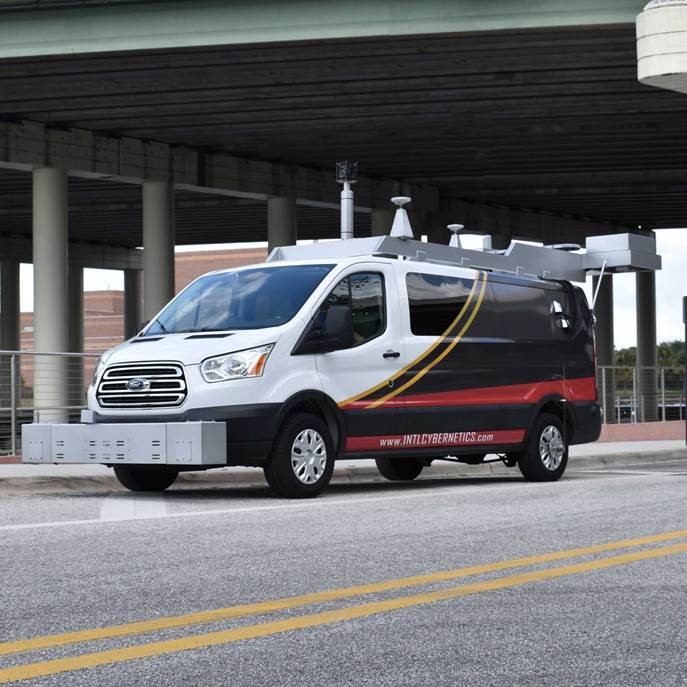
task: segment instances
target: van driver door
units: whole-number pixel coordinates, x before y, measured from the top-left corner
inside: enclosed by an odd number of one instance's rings
[[[400,319],[395,270],[391,264],[375,263],[359,263],[348,269],[320,305],[322,319],[332,305],[348,305],[352,310],[353,343],[348,349],[317,353],[315,358],[317,370],[325,393],[336,401],[343,415],[347,434],[346,453],[375,452],[386,442],[394,442],[399,432],[399,418],[403,408],[402,403],[387,404],[380,401],[395,384],[394,375],[402,369],[406,362]]]

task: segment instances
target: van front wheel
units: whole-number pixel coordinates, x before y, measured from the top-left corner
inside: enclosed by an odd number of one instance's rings
[[[267,483],[276,495],[288,498],[308,498],[318,496],[328,484],[333,473],[335,454],[334,444],[326,423],[320,418],[314,415],[302,413],[287,418],[278,433],[264,471]]]
[[[385,478],[391,481],[409,481],[414,479],[419,476],[425,465],[424,459],[406,458],[389,458],[383,457],[375,459],[376,464],[379,471]]]
[[[556,415],[545,413],[538,417],[534,424],[524,451],[517,456],[519,468],[526,480],[539,482],[558,480],[564,472],[567,464],[568,454],[568,448],[563,423]]]
[[[153,467],[116,465],[114,468],[115,475],[120,483],[129,490],[137,492],[159,492],[163,491],[173,484],[179,474],[177,470]]]

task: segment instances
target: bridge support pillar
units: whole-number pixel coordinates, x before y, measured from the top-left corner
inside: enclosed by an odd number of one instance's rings
[[[141,282],[142,272],[138,270],[129,269],[124,271],[124,335],[125,339],[131,338],[138,332],[143,321],[141,290]]]
[[[0,265],[0,350],[20,350],[20,335],[19,262],[12,260],[1,260]],[[11,404],[11,356],[0,355],[0,408],[9,408]],[[9,418],[9,411],[1,411],[0,418]],[[19,360],[15,362],[17,373]]]
[[[68,183],[66,170],[45,167],[35,169],[33,173],[33,254],[34,276],[34,347],[37,352],[66,352],[69,346],[68,269]],[[40,422],[67,422],[68,385],[66,360],[58,356],[36,356],[34,363],[34,404]]]
[[[371,214],[371,236],[384,236],[389,234],[393,223],[394,211],[385,209],[374,209]]]
[[[614,365],[614,336],[613,279],[612,274],[605,274],[602,279],[595,306],[596,324],[595,328],[597,361],[599,367]],[[607,369],[597,373],[597,388],[600,402],[603,412],[603,418],[606,423],[615,421],[615,374],[613,370]],[[598,288],[599,276],[594,276],[593,281],[593,293]]]
[[[174,185],[167,181],[159,181],[145,180],[143,184],[143,244],[144,250],[143,259],[144,267],[143,272],[144,294],[143,301],[145,319],[151,319],[174,297],[175,287],[175,267],[174,263],[175,225]]]
[[[268,254],[276,247],[295,245],[297,238],[296,215],[296,202],[294,197],[286,196],[270,196],[267,201],[267,223],[268,245]]]
[[[636,360],[637,368],[637,375],[638,413],[640,421],[653,421],[658,419],[658,403],[657,376],[655,368],[657,363],[656,304],[655,279],[655,272],[650,271],[636,273],[637,356]]]
[[[69,351],[78,353],[84,351],[84,313],[83,268],[75,265],[70,265],[68,275],[69,327]],[[85,404],[84,370],[84,359],[76,357],[67,358],[69,393],[69,406],[81,406]],[[77,411],[71,411],[73,415]]]

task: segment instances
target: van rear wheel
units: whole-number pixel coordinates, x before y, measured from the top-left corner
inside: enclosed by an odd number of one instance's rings
[[[542,482],[558,480],[564,472],[567,464],[568,454],[568,447],[563,423],[560,418],[553,414],[545,413],[538,417],[534,424],[524,451],[517,455],[518,465],[521,472],[528,481]]]
[[[425,459],[407,458],[389,458],[384,457],[375,459],[376,464],[379,471],[385,478],[391,481],[408,481],[413,480],[419,476],[425,466]]]
[[[281,427],[274,442],[268,462],[264,468],[266,481],[276,495],[288,498],[310,498],[319,495],[330,482],[334,467],[335,453],[334,443],[330,432],[325,422],[315,415],[300,413],[288,418]]]
[[[115,465],[114,470],[115,475],[120,483],[129,490],[137,492],[159,492],[163,491],[173,484],[178,475],[178,471],[173,469],[163,469],[155,467]]]

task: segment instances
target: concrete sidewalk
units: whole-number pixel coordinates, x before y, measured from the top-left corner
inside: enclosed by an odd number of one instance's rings
[[[100,465],[38,465],[6,464],[0,466],[0,493],[17,492],[41,492],[122,489],[110,468]],[[601,468],[613,466],[648,464],[658,461],[675,460],[687,460],[687,448],[682,440],[666,440],[668,441],[596,443],[571,447],[568,470]],[[175,484],[176,488],[225,486],[229,484],[252,485],[264,484],[262,470],[254,468],[228,467],[202,472],[183,473]],[[498,463],[476,466],[442,461],[438,461],[422,472],[421,479],[429,479],[453,477],[476,477],[494,475],[507,476],[520,474]],[[334,474],[334,482],[350,482],[383,480],[372,460],[344,461],[337,463]]]

